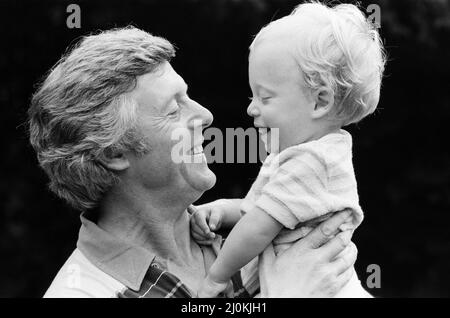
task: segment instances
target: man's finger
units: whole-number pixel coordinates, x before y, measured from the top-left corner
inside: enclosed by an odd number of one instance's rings
[[[271,272],[273,272],[273,266],[276,257],[272,243],[270,243],[265,249],[258,259],[259,259],[258,265],[260,282],[260,291],[261,297],[267,297],[268,293],[267,279]]]
[[[275,255],[274,249],[272,244],[269,244],[262,253],[259,258],[259,266],[261,271],[261,267],[265,268],[269,268],[275,261],[276,256]]]
[[[312,248],[318,248],[330,240],[339,230],[339,226],[347,221],[351,214],[351,210],[344,210],[336,213],[327,220],[323,222],[303,239],[304,243],[306,243]]]
[[[348,230],[349,231],[342,232],[337,235],[333,238],[327,243],[322,246],[321,249],[322,256],[323,256],[325,261],[330,261],[332,260],[338,255],[348,246],[351,241],[352,233],[352,231]]]
[[[355,245],[351,242],[350,242],[348,246],[345,248],[343,252],[339,254],[337,258],[330,264],[335,268],[337,275],[339,275],[343,273],[350,268],[352,268],[357,258],[357,250]]]
[[[336,282],[335,280],[336,287],[338,291],[342,290],[342,289],[350,280],[355,273],[353,267],[351,267],[349,268],[341,274],[336,277]]]

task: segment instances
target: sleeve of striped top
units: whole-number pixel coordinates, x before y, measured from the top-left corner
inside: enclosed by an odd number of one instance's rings
[[[328,171],[327,163],[321,151],[312,147],[302,147],[294,147],[283,152],[283,156],[280,155],[279,165],[275,172],[271,177],[269,182],[262,188],[261,195],[254,204],[262,209],[286,227],[293,230],[297,224],[301,222],[305,222],[324,215],[333,210],[329,203],[329,199],[327,193]]]

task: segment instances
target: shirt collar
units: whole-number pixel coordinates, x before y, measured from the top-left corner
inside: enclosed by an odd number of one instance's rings
[[[97,267],[117,280],[126,286],[134,290],[139,290],[145,275],[155,258],[155,254],[141,247],[133,245],[117,238],[103,230],[90,220],[86,212],[81,214],[80,218],[82,223],[77,244],[78,249]]]

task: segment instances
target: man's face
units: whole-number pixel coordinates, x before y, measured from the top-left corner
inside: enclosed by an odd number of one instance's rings
[[[138,123],[139,131],[145,138],[149,146],[149,152],[144,155],[130,155],[130,170],[133,180],[137,180],[144,188],[156,190],[165,189],[178,192],[173,195],[182,194],[188,192],[202,193],[210,188],[215,184],[216,178],[212,171],[208,168],[201,146],[203,142],[202,128],[211,124],[213,117],[209,111],[187,96],[187,86],[182,77],[176,73],[170,64],[166,62],[157,71],[137,77],[137,86],[131,94],[138,104]],[[183,147],[185,158],[192,159],[182,163],[173,156],[173,150],[179,143],[180,131],[189,143],[189,147]]]

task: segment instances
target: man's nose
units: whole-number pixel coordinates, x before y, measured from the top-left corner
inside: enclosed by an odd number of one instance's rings
[[[210,126],[213,120],[213,116],[211,112],[207,109],[198,103],[194,101],[191,102],[193,102],[194,114],[189,122],[189,128],[193,128],[201,123],[201,126],[204,128]]]
[[[249,105],[247,109],[247,114],[252,117],[256,117],[260,114],[259,109],[255,106],[253,100]]]

